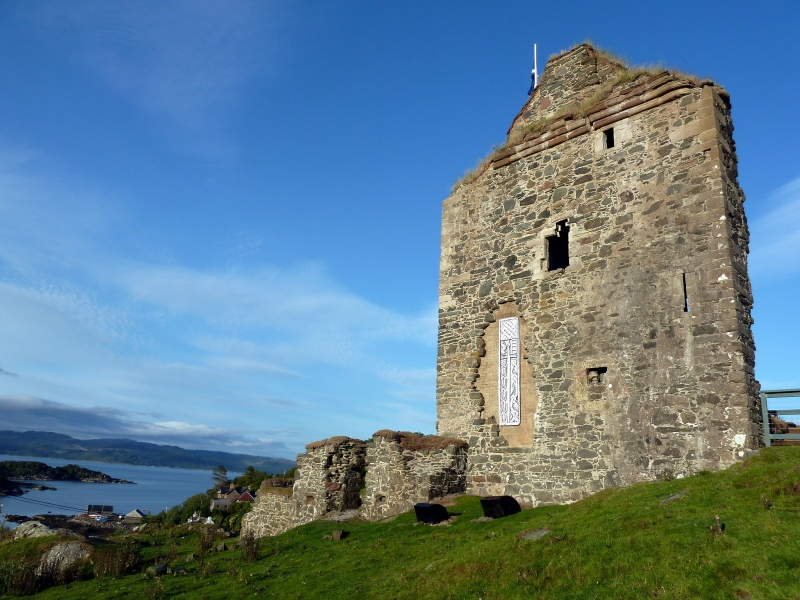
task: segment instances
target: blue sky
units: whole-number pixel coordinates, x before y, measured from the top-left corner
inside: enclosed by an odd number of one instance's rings
[[[741,180],[752,234],[751,275],[754,284],[758,376],[765,388],[800,387],[800,314],[800,122],[794,113],[800,89],[796,42],[800,13],[797,2],[610,3],[568,2],[350,2],[54,1],[0,3],[0,363],[0,404],[5,428],[49,429],[82,437],[121,436],[148,441],[292,457],[308,441],[337,434],[365,437],[383,427],[435,432],[436,313],[441,205],[453,182],[498,144],[527,95],[533,42],[538,43],[541,70],[548,56],[587,39],[636,63],[658,63],[717,80],[731,93]]]

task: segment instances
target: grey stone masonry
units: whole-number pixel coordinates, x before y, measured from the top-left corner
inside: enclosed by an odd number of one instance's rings
[[[467,448],[461,440],[409,434],[385,430],[376,433],[367,445],[367,468],[361,513],[367,520],[375,520],[411,510],[416,503],[429,501],[448,494],[465,492],[466,486]]]
[[[295,513],[294,500],[292,496],[273,492],[266,489],[263,485],[258,493],[250,511],[243,516],[241,532],[242,536],[252,535],[256,538],[278,535],[295,526]]]
[[[363,481],[365,465],[365,441],[344,437],[336,437],[306,445],[307,453],[298,456],[296,480],[293,489],[293,495],[296,500],[299,521],[305,522],[320,518],[327,513],[359,508],[360,498],[359,492]]]
[[[550,60],[540,84],[510,126],[508,144],[456,187],[443,206],[437,373],[438,433],[469,442],[467,493],[512,495],[528,506],[574,501],[606,487],[728,466],[762,443],[751,312],[753,300],[747,270],[748,231],[738,179],[729,94],[712,82],[663,71],[632,71],[585,44]],[[521,325],[521,425],[500,426],[497,419],[497,320],[517,316]]]
[[[306,445],[307,453],[297,456],[297,469],[291,496],[262,487],[250,512],[242,520],[242,535],[252,534],[256,537],[273,536],[294,527],[320,518],[329,513],[360,508],[360,489],[364,480],[365,458],[365,441],[341,436]]]

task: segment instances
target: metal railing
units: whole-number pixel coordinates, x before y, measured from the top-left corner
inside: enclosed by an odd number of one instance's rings
[[[800,433],[775,434],[771,432],[769,414],[770,412],[780,417],[782,415],[800,415],[800,409],[769,409],[768,404],[769,399],[786,398],[800,398],[800,389],[793,389],[789,390],[769,390],[760,392],[763,422],[764,442],[765,446],[770,447],[773,440],[800,440]]]

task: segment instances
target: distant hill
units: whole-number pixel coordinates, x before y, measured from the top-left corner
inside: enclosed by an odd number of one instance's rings
[[[295,462],[287,459],[201,450],[189,450],[175,446],[153,444],[126,439],[104,439],[82,440],[58,433],[30,431],[24,432],[0,431],[0,454],[126,464],[210,470],[221,464],[229,471],[244,471],[248,465],[266,473],[279,474],[295,466]]]

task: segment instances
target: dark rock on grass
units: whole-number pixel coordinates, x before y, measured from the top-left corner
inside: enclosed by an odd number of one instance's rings
[[[167,573],[167,568],[165,564],[161,563],[148,567],[146,570],[146,574],[154,576],[162,576]]]
[[[519,503],[511,496],[503,495],[505,496],[489,496],[481,498],[480,502],[486,517],[499,518],[519,513],[521,510]]]

